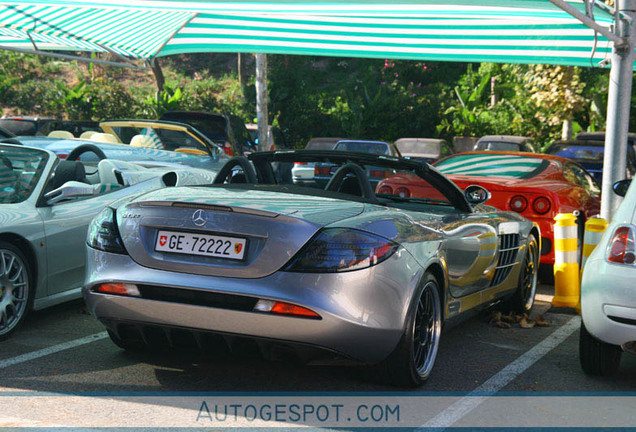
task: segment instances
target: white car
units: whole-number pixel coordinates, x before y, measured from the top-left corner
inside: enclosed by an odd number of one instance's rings
[[[314,184],[315,182],[314,176],[315,172],[315,163],[311,162],[296,162],[291,170],[292,180],[294,184]],[[305,149],[312,150],[332,150],[341,139],[342,138],[322,137],[310,139]]]
[[[579,348],[580,362],[585,374],[609,376],[618,370],[622,351],[636,353],[636,293],[634,285],[636,278],[636,184],[628,188],[630,180],[624,180],[614,185],[614,192],[625,197],[597,246],[585,264],[581,286],[581,309],[582,319]]]

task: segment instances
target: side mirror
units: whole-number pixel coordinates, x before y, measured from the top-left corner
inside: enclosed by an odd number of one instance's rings
[[[78,197],[91,196],[94,194],[94,186],[88,184],[75,181],[70,181],[65,183],[60,187],[48,193],[43,197],[47,199],[46,204],[51,205],[64,200]]]
[[[485,202],[491,198],[491,193],[483,187],[478,185],[470,185],[465,189],[464,194],[467,200],[470,204],[475,205],[480,204]]]
[[[613,185],[613,190],[616,195],[623,197],[625,196],[630,185],[632,180],[630,179],[625,179],[615,182]]]

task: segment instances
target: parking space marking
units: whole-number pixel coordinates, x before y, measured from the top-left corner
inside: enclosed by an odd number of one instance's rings
[[[109,337],[106,331],[98,333],[89,336],[56,345],[36,351],[28,353],[0,361],[0,369],[1,369],[21,363],[29,361],[72,348],[94,342]]]
[[[580,327],[581,317],[577,315],[573,317],[561,327],[500,371],[470,393],[453,404],[420,427],[424,429],[433,428],[446,428],[451,426],[493,395],[503,388],[528,369],[553,349],[562,343]]]

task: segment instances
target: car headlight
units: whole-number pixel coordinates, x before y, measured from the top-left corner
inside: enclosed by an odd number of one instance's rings
[[[115,210],[107,206],[94,218],[89,227],[87,237],[87,244],[92,248],[108,252],[120,254],[127,254],[126,250],[124,246],[117,227],[115,215]]]
[[[303,247],[291,260],[284,270],[291,272],[329,273],[358,270],[370,267],[384,261],[394,254],[398,248],[398,244],[394,242],[373,234],[353,229],[337,228],[323,229]]]

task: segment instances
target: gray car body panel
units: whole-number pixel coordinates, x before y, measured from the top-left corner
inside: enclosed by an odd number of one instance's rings
[[[525,244],[533,224],[517,214],[499,211],[487,206],[478,206],[473,213],[463,213],[448,207],[430,205],[430,211],[412,211],[340,199],[218,187],[208,188],[168,188],[140,196],[128,203],[117,203],[117,221],[128,255],[120,255],[88,249],[88,264],[84,295],[90,310],[116,334],[119,322],[226,333],[314,345],[360,361],[375,362],[382,360],[394,349],[403,333],[409,306],[425,272],[434,268],[442,275],[444,314],[447,319],[474,308],[488,305],[517,288],[519,261],[525,254]],[[399,244],[397,252],[384,262],[364,269],[337,273],[296,273],[282,270],[286,263],[322,228],[353,228],[378,235]],[[108,295],[94,292],[93,287],[106,282],[133,283],[247,296],[301,305],[318,313],[322,320],[309,320],[146,299]],[[231,236],[246,236],[253,242],[262,241],[254,250],[249,249],[245,263],[199,256],[154,252],[158,229],[166,228]],[[520,246],[516,261],[502,283],[490,287],[497,258],[497,234],[519,233]],[[204,228],[194,226],[194,212],[203,208],[209,218]]]

